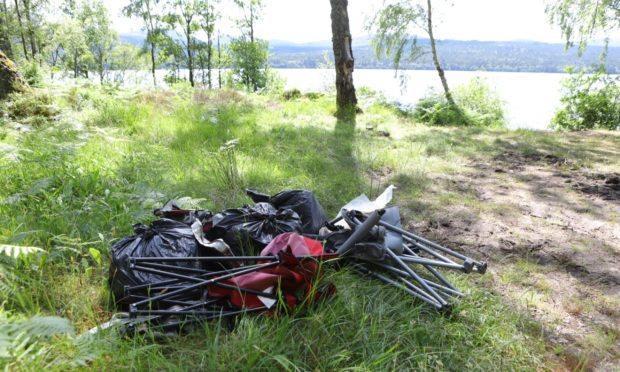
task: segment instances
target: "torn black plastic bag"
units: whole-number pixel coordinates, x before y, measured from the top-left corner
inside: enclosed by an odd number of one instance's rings
[[[180,207],[177,200],[172,199],[167,202],[163,207],[155,209],[153,213],[157,216],[161,218],[166,218],[175,220],[186,224],[191,226],[197,218],[201,223],[212,217],[212,213],[207,210],[190,210]]]
[[[278,235],[287,232],[301,232],[301,220],[298,214],[289,209],[277,209],[269,203],[258,203],[252,207],[248,206],[237,209],[228,209],[214,216],[212,220],[213,226],[207,235],[210,240],[222,238],[230,247],[235,255],[255,255]]]
[[[318,234],[321,227],[323,227],[328,220],[324,210],[315,196],[311,191],[303,190],[285,190],[271,197],[254,190],[246,190],[246,194],[255,202],[268,202],[278,209],[290,209],[294,211],[300,216],[302,225],[302,233],[307,234]]]
[[[133,226],[136,235],[124,238],[116,243],[111,249],[112,257],[109,275],[109,284],[117,303],[124,303],[125,292],[124,287],[153,283],[169,279],[158,275],[130,269],[130,257],[192,257],[198,255],[199,245],[190,226],[184,223],[170,219],[158,219],[149,225],[137,224]],[[176,265],[186,267],[194,267],[195,264],[181,262],[177,263],[171,262],[170,265]]]

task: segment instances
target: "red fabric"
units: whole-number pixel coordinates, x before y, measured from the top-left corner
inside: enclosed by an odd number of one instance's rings
[[[304,238],[304,239],[308,247],[311,256],[319,256],[324,254],[323,244],[321,242],[305,237]]]
[[[280,257],[281,261],[279,265],[266,268],[260,271],[245,274],[223,281],[224,283],[241,288],[263,291],[270,287],[275,288],[271,293],[276,293],[276,289],[280,288],[285,301],[289,308],[294,308],[301,300],[294,294],[303,288],[304,300],[309,294],[312,282],[317,274],[317,263],[312,260],[300,260],[296,257],[309,256],[320,256],[324,254],[323,247],[320,242],[305,237],[291,232],[277,235],[261,253],[261,257],[270,255]],[[263,302],[256,295],[243,292],[233,289],[223,288],[212,285],[207,287],[210,296],[216,298],[228,298],[232,305],[241,308],[255,308],[264,306]]]
[[[320,242],[307,238],[293,232],[287,232],[279,235],[275,238],[261,251],[260,255],[263,256],[272,255],[277,256],[279,252],[286,251],[297,257],[313,255],[319,255],[323,253],[323,248]]]

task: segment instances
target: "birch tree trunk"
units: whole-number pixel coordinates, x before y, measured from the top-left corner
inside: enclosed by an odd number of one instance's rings
[[[353,82],[354,60],[351,45],[352,41],[349,24],[348,9],[347,11],[348,0],[330,0],[331,6],[331,14],[332,40],[336,74],[337,106],[339,115],[350,110],[354,112],[357,101],[355,89]]]

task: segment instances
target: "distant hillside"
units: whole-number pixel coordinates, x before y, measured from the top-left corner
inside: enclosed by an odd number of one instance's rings
[[[589,66],[598,62],[601,49],[600,44],[588,47],[582,57],[578,56],[575,49],[565,52],[564,45],[529,41],[512,41],[508,42],[488,41],[467,41],[445,40],[438,43],[438,50],[445,70],[480,71],[540,72],[563,72],[568,65]],[[273,68],[318,68],[325,64],[325,56],[332,58],[331,41],[323,41],[299,44],[278,40],[270,40],[270,63]],[[367,38],[358,38],[354,40],[353,49],[357,68],[392,69],[390,60],[377,60]],[[614,46],[609,48],[607,61],[608,69],[614,73],[620,73],[620,47]],[[414,63],[402,63],[401,69],[434,69],[430,55],[425,55]],[[121,40],[136,45],[142,45],[145,36],[138,34],[121,35]],[[418,42],[423,46],[428,46],[428,40],[423,39]]]
[[[579,57],[575,49],[566,52],[563,44],[553,44],[529,41],[514,41],[506,42],[484,41],[467,41],[445,40],[438,43],[438,50],[445,70],[533,72],[563,72],[568,65],[583,66],[589,66],[599,61],[601,46],[589,46],[583,56]],[[331,45],[329,41],[309,44],[296,44],[277,41],[270,44],[271,54],[270,63],[275,68],[317,68],[324,64],[326,53],[331,59]],[[366,39],[354,45],[353,50],[357,68],[366,68],[389,69],[393,67],[388,59],[377,60],[374,53]],[[620,47],[609,47],[607,65],[611,72],[620,73]],[[400,68],[407,69],[434,69],[430,54],[424,56],[414,63],[403,63]],[[428,40],[419,40],[420,45],[428,47]]]

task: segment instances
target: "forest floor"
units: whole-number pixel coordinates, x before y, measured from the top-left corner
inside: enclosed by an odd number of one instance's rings
[[[328,274],[339,290],[335,299],[318,307],[279,317],[247,316],[231,332],[212,325],[164,344],[145,339],[126,339],[107,333],[86,341],[78,337],[30,340],[32,348],[15,342],[8,356],[0,354],[0,363],[13,368],[178,369],[243,369],[328,370],[351,367],[359,369],[494,370],[615,370],[620,360],[620,134],[609,132],[560,133],[494,128],[431,127],[420,125],[363,89],[360,95],[363,112],[354,123],[336,121],[332,97],[309,97],[285,100],[275,95],[246,95],[231,91],[209,92],[184,88],[141,92],[80,86],[47,88],[34,95],[18,97],[1,107],[7,114],[0,118],[0,177],[7,181],[0,186],[0,244],[41,247],[45,257],[18,264],[0,259],[0,322],[22,322],[36,314],[67,317],[78,335],[107,320],[115,310],[109,301],[105,283],[110,245],[131,232],[131,224],[152,219],[151,211],[175,196],[213,211],[250,202],[241,189],[248,186],[272,194],[286,188],[304,188],[314,191],[330,216],[360,192],[374,198],[389,184],[397,186],[393,203],[399,205],[405,227],[490,264],[486,276],[449,274],[467,295],[449,316],[439,314],[378,283],[359,279],[345,270]],[[223,142],[238,138],[235,166],[242,177],[237,185],[226,184],[213,160]]]

